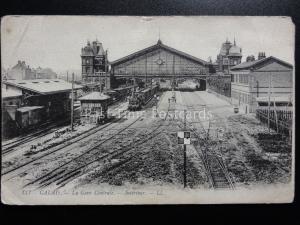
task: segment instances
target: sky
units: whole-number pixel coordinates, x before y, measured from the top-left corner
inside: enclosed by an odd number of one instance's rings
[[[18,60],[23,60],[31,67],[49,67],[58,72],[81,69],[81,48],[85,46],[88,40],[92,42],[96,38],[103,44],[104,50],[108,49],[108,58],[110,62],[139,50],[156,44],[159,37],[164,44],[181,51],[207,61],[210,56],[214,62],[223,42],[227,39],[232,42],[235,37],[237,45],[241,47],[244,61],[249,54],[257,57],[259,51],[265,52],[267,57],[271,55],[288,62],[294,65],[294,26],[290,18],[284,17],[237,17],[187,16],[153,17],[99,16],[5,16],[1,22],[1,64],[5,69],[10,68],[16,64]]]

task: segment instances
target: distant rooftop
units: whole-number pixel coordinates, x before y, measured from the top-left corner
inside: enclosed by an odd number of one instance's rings
[[[39,93],[40,94],[51,94],[61,92],[68,92],[72,90],[72,84],[63,80],[59,79],[35,79],[33,80],[9,80],[3,81],[3,83],[9,85],[17,87],[21,89],[24,89]],[[82,86],[74,84],[74,89],[80,89],[83,87]]]
[[[21,95],[23,94],[16,91],[12,90],[7,90],[4,88],[2,88],[2,99],[7,98],[11,98],[23,96]]]
[[[91,93],[86,95],[78,99],[81,101],[82,100],[106,100],[110,98],[110,97],[102,93],[98,92],[93,92]]]
[[[260,65],[262,63],[266,62],[270,60],[273,60],[285,65],[288,67],[292,68],[293,66],[290,64],[275,57],[271,56],[268,56],[270,57],[259,59],[261,60],[256,60],[242,63],[232,67],[231,70],[241,70],[246,69],[244,70],[251,69],[253,67]]]

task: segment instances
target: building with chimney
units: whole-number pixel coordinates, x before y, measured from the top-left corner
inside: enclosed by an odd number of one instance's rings
[[[7,79],[22,80],[35,79],[35,74],[29,66],[30,65],[26,65],[25,61],[23,61],[19,60],[18,63],[9,70],[7,72]]]
[[[23,61],[19,60],[18,63],[6,72],[5,79],[12,80],[23,80],[42,79],[55,79],[57,78],[57,74],[49,68],[43,68],[39,67],[35,69],[30,67],[29,65],[26,65],[25,61]]]

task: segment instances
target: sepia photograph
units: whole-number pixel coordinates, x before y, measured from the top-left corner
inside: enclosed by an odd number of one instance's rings
[[[294,61],[295,43],[295,27],[290,17],[268,16],[6,16],[1,18],[1,106],[2,110],[1,181],[1,199],[4,204],[21,205],[60,205],[185,204],[264,203],[288,203],[294,200],[295,128],[295,65]]]

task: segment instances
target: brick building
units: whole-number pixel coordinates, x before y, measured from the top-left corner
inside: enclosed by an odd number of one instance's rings
[[[257,60],[248,60],[248,61],[235,66],[231,68],[231,96],[235,104],[239,104],[246,112],[254,112],[256,108],[257,103],[256,98],[269,96],[269,90],[272,97],[277,96],[293,96],[293,66],[290,64],[272,56],[266,58],[264,53],[260,53]]]

